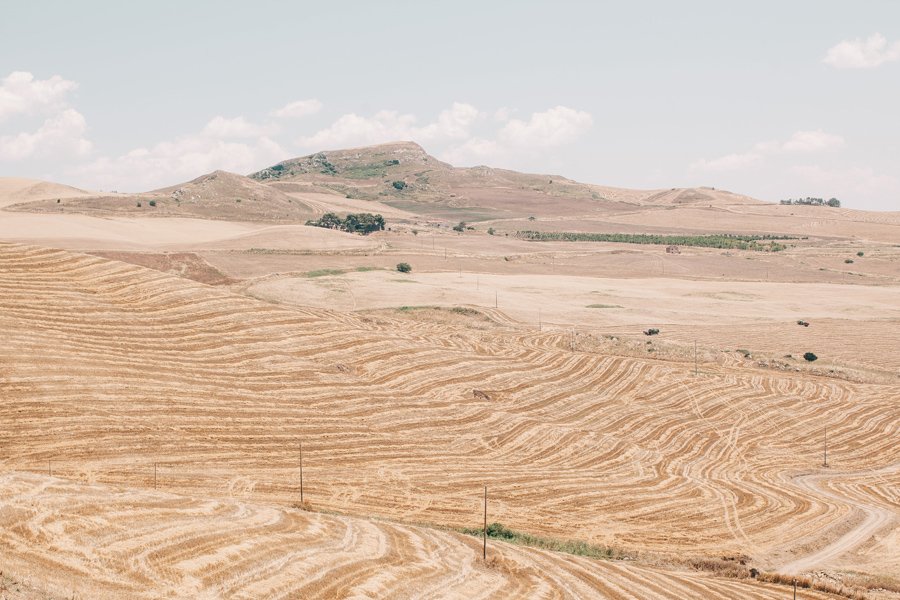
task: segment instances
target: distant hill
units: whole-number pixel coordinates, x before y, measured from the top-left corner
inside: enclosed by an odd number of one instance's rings
[[[532,218],[546,220],[613,219],[639,211],[685,208],[722,209],[735,206],[770,206],[758,200],[711,188],[676,188],[661,190],[636,190],[581,183],[558,175],[530,174],[484,166],[459,168],[434,158],[415,142],[397,142],[366,147],[319,152],[281,162],[246,176],[218,170],[181,184],[139,194],[99,194],[53,183],[16,179],[0,179],[0,209],[31,212],[68,212],[100,215],[177,216],[236,221],[301,222],[321,212],[379,212],[406,220],[424,217],[446,221],[524,220]]]
[[[285,161],[252,174],[251,178],[277,188],[291,183],[302,182],[337,192],[352,198],[375,200],[409,211],[447,219],[477,220],[520,216],[532,214],[549,216],[561,213],[620,210],[627,207],[623,203],[606,198],[593,186],[582,184],[557,175],[535,175],[488,167],[456,168],[431,156],[418,144],[411,142],[396,142],[368,147],[321,152]]]
[[[139,194],[117,195],[87,195],[60,199],[50,198],[39,201],[11,205],[6,209],[31,212],[74,212],[83,214],[188,217],[221,220],[248,221],[270,221],[274,222],[306,220],[315,213],[307,204],[271,186],[264,185],[247,177],[224,171],[216,171],[182,184]]]
[[[674,205],[697,203],[716,205],[758,201],[726,192],[703,188],[660,190],[630,190],[580,183],[558,175],[530,174],[484,166],[458,168],[436,159],[415,142],[395,142],[375,146],[322,152],[287,160],[249,175],[254,180],[288,191],[300,183],[326,189],[354,198],[379,201],[404,210],[441,218],[471,220],[526,217],[561,217],[588,214],[615,214],[651,204]]]
[[[0,182],[0,208],[13,204],[50,199],[88,196],[93,193],[66,185],[31,179],[7,177],[1,177]]]

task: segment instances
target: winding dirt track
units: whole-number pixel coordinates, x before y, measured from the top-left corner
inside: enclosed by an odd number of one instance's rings
[[[196,499],[156,492],[81,484],[36,474],[8,473],[0,475],[0,553],[7,568],[14,567],[41,581],[47,589],[60,595],[96,598],[336,598],[551,598],[670,599],[693,598],[766,600],[785,597],[785,587],[716,578],[693,572],[674,572],[616,562],[598,561],[491,542],[488,565],[482,562],[479,539],[432,529],[255,505],[231,499]],[[830,597],[804,591],[802,599]]]
[[[566,334],[514,330],[476,331],[312,309],[288,310],[139,267],[57,250],[0,243],[0,392],[0,459],[5,470],[53,472],[72,481],[152,488],[154,463],[159,463],[160,487],[166,491],[201,498],[232,498],[254,504],[288,504],[298,499],[298,443],[303,440],[306,498],[319,508],[404,521],[478,527],[481,485],[491,486],[491,520],[531,533],[610,544],[632,550],[694,555],[746,554],[768,567],[813,554],[842,536],[865,505],[891,516],[865,533],[896,539],[900,453],[900,416],[896,386],[857,384],[793,374],[714,366],[695,378],[690,365],[570,351]],[[830,493],[795,476],[818,471],[822,426],[828,426],[832,474],[880,471],[881,476],[848,483],[853,493]],[[855,561],[861,569],[876,573],[891,569],[891,548],[858,554],[830,553],[822,559]],[[488,400],[473,395],[473,388],[488,392]]]
[[[850,494],[842,494],[832,491],[826,487],[828,480],[842,481],[863,479],[874,476],[896,474],[899,468],[893,467],[884,470],[861,473],[838,474],[832,477],[826,474],[800,475],[794,479],[800,486],[812,492],[826,497],[837,502],[851,503],[862,518],[859,523],[842,536],[818,550],[780,567],[780,571],[789,574],[793,574],[812,570],[822,565],[834,564],[835,560],[867,543],[881,531],[887,530],[898,517],[897,511],[880,505],[869,504],[864,501],[854,500]],[[891,495],[889,501],[895,504],[900,503],[900,496],[896,492],[896,487],[886,486],[885,491]],[[894,563],[900,568],[900,562],[895,558]]]

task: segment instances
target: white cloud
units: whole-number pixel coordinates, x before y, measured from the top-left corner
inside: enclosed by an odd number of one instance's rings
[[[4,78],[0,84],[0,121],[14,114],[38,114],[58,111],[66,107],[66,95],[77,87],[77,83],[63,79],[57,75],[45,80],[36,80],[32,74],[28,72],[16,71]]]
[[[278,118],[299,118],[314,114],[320,111],[323,105],[318,99],[307,99],[292,102],[276,110],[272,111],[271,115]]]
[[[892,199],[893,210],[900,210],[900,179],[892,175],[879,174],[869,167],[826,168],[815,165],[798,165],[790,168],[790,172],[799,177],[803,183],[804,195],[817,195],[821,197],[836,197],[846,202],[845,206],[860,207],[873,201],[880,201],[884,203],[882,208],[889,208]]]
[[[794,133],[789,140],[782,144],[781,149],[787,152],[817,152],[837,149],[844,145],[844,139],[842,136],[826,133],[820,129],[812,131],[799,131]]]
[[[181,137],[171,141],[161,142],[149,148],[138,148],[118,157],[102,157],[86,165],[69,170],[71,174],[77,177],[88,187],[110,190],[145,191],[179,183],[218,169],[244,174],[284,159],[288,155],[281,146],[269,137],[263,136],[251,142],[236,142],[201,134]]]
[[[425,141],[436,139],[456,139],[468,137],[471,127],[481,115],[479,111],[472,105],[464,103],[454,102],[451,108],[441,112],[436,121],[418,130],[413,132],[413,138]]]
[[[694,162],[690,166],[691,170],[710,171],[730,171],[743,169],[757,163],[763,158],[762,154],[755,152],[748,152],[746,153],[733,153],[709,160],[705,159],[700,159]]]
[[[589,113],[562,106],[558,106],[542,112],[532,113],[527,120],[511,118],[511,110],[504,108],[500,109],[493,114],[494,120],[504,123],[493,139],[484,137],[471,137],[439,154],[442,159],[456,165],[491,164],[506,164],[511,165],[534,164],[530,162],[539,159],[545,151],[573,141],[582,135],[593,123],[593,118]]]
[[[495,121],[502,122],[506,122],[511,118],[514,111],[508,107],[501,107],[494,112],[493,117]]]
[[[828,50],[822,61],[833,67],[841,69],[867,69],[877,67],[885,63],[900,60],[900,41],[889,43],[885,37],[878,32],[864,39],[846,40],[842,41]]]
[[[844,145],[844,138],[838,135],[830,134],[819,129],[808,131],[796,131],[787,141],[766,141],[755,144],[751,150],[741,153],[733,153],[712,159],[701,158],[690,164],[690,171],[732,171],[744,169],[756,165],[771,156],[785,154],[817,153],[831,151],[840,148]]]
[[[19,160],[37,156],[59,156],[66,155],[83,156],[89,153],[92,147],[91,142],[83,137],[87,127],[84,117],[74,109],[65,109],[49,118],[33,133],[25,132],[14,135],[0,136],[0,160]]]
[[[509,159],[510,150],[497,141],[477,137],[473,137],[460,144],[456,145],[441,153],[440,158],[445,161],[457,166],[492,163],[496,165]]]
[[[44,80],[36,80],[30,72],[15,71],[0,81],[0,121],[10,116],[25,116],[40,115],[44,117],[42,124],[34,131],[20,131],[0,136],[0,159],[9,161],[40,157],[84,156],[91,151],[91,142],[84,137],[88,128],[83,115],[68,105],[67,95],[77,87],[76,83],[56,75]],[[22,128],[22,121],[20,117],[12,123]]]
[[[507,144],[541,148],[558,146],[574,140],[593,124],[593,119],[589,113],[562,106],[557,106],[543,112],[533,113],[528,121],[513,119],[509,120],[499,133],[500,140]]]
[[[260,125],[249,122],[243,117],[228,118],[220,116],[216,116],[208,122],[203,131],[204,135],[220,138],[251,138],[272,135],[278,129],[271,125]]]
[[[441,112],[435,121],[420,127],[416,126],[417,120],[416,115],[400,113],[392,110],[381,110],[371,117],[366,117],[351,113],[343,115],[328,127],[317,132],[310,136],[301,137],[297,142],[302,147],[317,149],[323,149],[382,143],[400,140],[413,140],[423,142],[452,139],[461,139],[470,136],[470,128],[480,116],[479,111],[471,105],[457,102],[448,109]]]

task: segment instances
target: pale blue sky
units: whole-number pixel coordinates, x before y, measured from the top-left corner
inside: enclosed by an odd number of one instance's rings
[[[176,183],[219,167],[245,173],[280,160],[318,150],[413,138],[433,154],[462,166],[480,164],[559,174],[587,182],[639,188],[709,185],[772,200],[798,195],[837,196],[852,208],[900,209],[900,2],[699,2],[346,2],[5,2],[0,29],[0,174],[44,178],[88,187],[137,191]],[[277,111],[296,101],[295,111]]]

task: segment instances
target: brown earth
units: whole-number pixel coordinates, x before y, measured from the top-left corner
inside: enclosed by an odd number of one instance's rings
[[[162,212],[79,211],[57,187],[22,200],[23,183],[8,183],[0,212],[0,481],[0,572],[27,592],[55,597],[285,597],[410,596],[786,598],[787,588],[722,577],[721,557],[744,557],[755,568],[812,574],[818,582],[850,582],[871,598],[896,598],[900,568],[900,409],[897,405],[900,337],[900,215],[818,207],[774,206],[719,190],[623,190],[485,168],[453,169],[407,143],[297,159],[292,176],[255,181],[226,173],[154,193]],[[747,233],[793,235],[782,253],[728,250],[607,243],[529,242],[514,237],[518,229],[679,234]],[[603,561],[491,542],[498,555],[484,565],[477,540],[444,529],[480,526],[482,488],[490,488],[490,520],[533,535],[613,546],[634,561]],[[382,212],[391,230],[363,236],[304,226],[302,221],[230,201],[222,186],[259,192],[258,207],[289,205],[307,213]],[[297,511],[299,442],[303,441],[305,496],[316,512]],[[457,220],[489,219],[473,231],[451,232]],[[173,213],[174,194],[200,212]],[[827,427],[829,467],[820,466]],[[399,261],[413,265],[411,275],[396,272]],[[690,560],[719,572],[688,569]],[[801,589],[800,598],[827,597]]]

